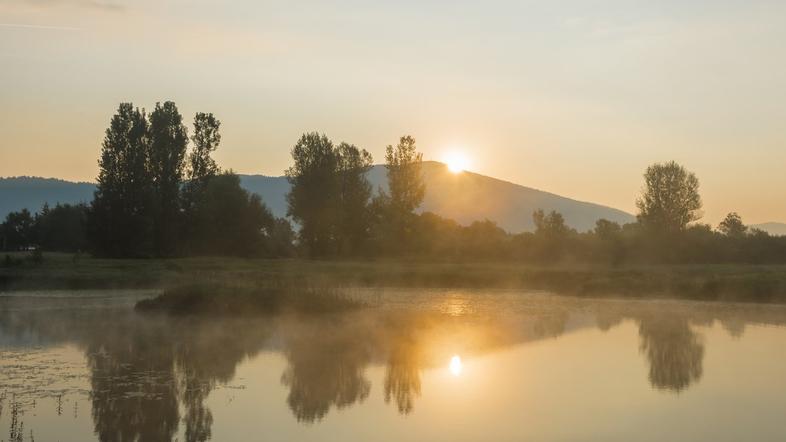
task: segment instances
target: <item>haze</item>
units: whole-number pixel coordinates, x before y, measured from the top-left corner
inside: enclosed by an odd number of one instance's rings
[[[786,39],[786,4],[774,1],[592,1],[539,2],[533,1],[443,2],[439,1],[359,2],[209,1],[1,0],[0,5],[0,176],[31,175],[93,181],[102,137],[112,112],[122,100],[152,109],[156,101],[175,100],[189,120],[196,111],[212,112],[222,120],[223,143],[216,160],[237,172],[280,175],[290,162],[289,150],[302,132],[316,130],[366,148],[381,163],[385,146],[404,133],[415,136],[426,159],[441,159],[446,152],[463,151],[471,160],[469,170],[576,198],[635,212],[634,202],[647,164],[675,159],[700,177],[706,222],[715,223],[733,209],[751,223],[786,219],[785,141],[786,93],[784,46]]]

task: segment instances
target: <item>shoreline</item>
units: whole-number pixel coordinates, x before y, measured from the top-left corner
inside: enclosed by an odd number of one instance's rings
[[[584,297],[635,299],[683,299],[759,303],[786,303],[786,265],[722,265],[594,266],[571,264],[536,266],[513,263],[469,263],[383,260],[379,261],[322,261],[291,259],[245,259],[216,257],[136,260],[128,259],[100,259],[85,257],[74,260],[70,254],[46,254],[41,264],[25,263],[20,266],[0,268],[0,292],[39,290],[166,289],[195,284],[252,284],[256,286],[367,287],[501,289],[547,290],[556,294]]]

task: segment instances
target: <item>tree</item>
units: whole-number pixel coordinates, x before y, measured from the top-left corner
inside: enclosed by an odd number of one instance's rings
[[[598,219],[593,232],[602,240],[610,240],[617,239],[615,238],[622,233],[622,227],[618,223],[605,219]]]
[[[186,127],[182,124],[182,117],[174,102],[168,101],[162,105],[158,102],[150,117],[150,170],[154,200],[153,212],[154,228],[153,240],[156,254],[160,256],[169,256],[175,253],[178,243],[178,233],[180,229],[180,194],[183,177],[188,139]]]
[[[353,145],[342,142],[336,149],[338,161],[338,170],[340,186],[338,232],[341,238],[339,245],[340,251],[346,254],[353,254],[360,251],[369,234],[369,227],[371,220],[369,210],[372,188],[367,178],[367,174],[373,165],[373,160],[370,153]]]
[[[5,250],[19,250],[27,248],[33,245],[36,241],[35,236],[34,219],[30,212],[26,209],[22,209],[21,211],[8,213],[2,225],[0,225],[0,245]]]
[[[726,236],[736,238],[744,237],[748,229],[746,225],[742,221],[741,217],[735,212],[730,212],[718,226],[718,230]]]
[[[536,229],[534,234],[536,255],[539,259],[547,261],[553,261],[562,257],[568,249],[567,241],[570,234],[575,232],[566,225],[563,216],[554,210],[547,214],[541,209],[533,212],[532,216]]]
[[[198,198],[197,194],[203,190],[208,180],[219,173],[220,169],[211,155],[218,147],[221,140],[221,136],[219,132],[221,122],[215,118],[212,113],[200,113],[196,114],[194,121],[194,132],[191,138],[193,145],[192,150],[188,157],[187,176],[188,180],[186,188],[187,200]],[[188,206],[189,201],[185,202]]]
[[[151,252],[152,210],[152,178],[149,173],[148,124],[145,114],[130,103],[121,103],[107,128],[102,146],[99,168],[98,184],[90,210],[88,222],[91,241],[96,252],[101,255],[116,257],[134,257],[149,256]]]
[[[689,223],[701,218],[702,201],[698,192],[699,182],[695,175],[672,160],[671,162],[654,164],[648,167],[644,175],[645,181],[645,187],[641,197],[637,200],[636,204],[640,212],[638,216],[639,222],[648,227],[663,233],[671,233],[683,231]]]
[[[571,230],[566,226],[563,215],[555,211],[551,211],[548,215],[541,209],[538,210],[534,211],[532,217],[536,228],[535,235],[542,235],[551,238],[557,238],[565,236]]]
[[[470,260],[497,259],[504,257],[505,246],[508,241],[508,234],[494,222],[487,219],[482,221],[476,221],[465,227],[461,227],[461,240],[463,248],[461,256]]]
[[[378,232],[378,240],[383,248],[391,252],[400,252],[407,249],[411,250],[414,246],[414,232],[417,220],[414,212],[421,204],[425,195],[425,185],[422,174],[422,154],[417,151],[414,137],[409,136],[403,136],[395,148],[390,144],[386,149],[386,164],[388,183],[388,192],[380,191],[374,202],[376,221]]]
[[[595,227],[593,231],[594,237],[596,241],[595,248],[595,256],[601,259],[616,264],[621,262],[624,254],[623,229],[618,223],[605,219],[597,219]]]
[[[288,208],[288,215],[301,225],[299,235],[302,244],[312,256],[325,256],[336,252],[337,222],[338,216],[337,209],[340,196],[340,183],[336,171],[339,163],[339,159],[332,142],[323,134],[313,132],[302,135],[291,151],[294,164],[285,172],[292,189],[287,196]]]
[[[193,253],[232,256],[249,256],[266,254],[266,232],[275,228],[275,221],[270,211],[262,202],[258,195],[250,194],[240,186],[240,178],[231,171],[217,175],[208,181],[200,199],[196,204],[191,221],[194,226],[194,236],[192,237],[191,248]]]
[[[422,161],[422,153],[417,152],[415,140],[412,136],[403,136],[396,147],[389,145],[386,149],[386,165],[389,189],[390,203],[394,210],[403,214],[410,214],[419,207],[425,197],[425,185],[421,171]]]
[[[85,250],[87,246],[86,228],[88,208],[85,204],[72,205],[68,204],[57,204],[54,208],[50,208],[46,205],[35,217],[35,227],[38,245],[41,249],[49,251],[74,252]]]
[[[266,244],[265,248],[268,256],[288,258],[295,255],[294,241],[296,236],[291,224],[286,218],[280,218],[276,217],[270,229],[266,230]]]

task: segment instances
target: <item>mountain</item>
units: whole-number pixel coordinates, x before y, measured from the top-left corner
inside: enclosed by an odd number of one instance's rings
[[[583,202],[471,172],[451,173],[444,164],[436,162],[423,162],[423,172],[427,190],[421,211],[431,211],[466,225],[477,220],[489,219],[496,222],[508,232],[533,231],[532,212],[538,209],[558,211],[564,216],[567,224],[581,231],[591,230],[597,219],[604,218],[621,223],[631,222],[635,218],[626,212],[596,204]],[[0,179],[0,217],[4,217],[8,212],[27,208],[33,211],[37,210],[45,203],[71,203],[91,200],[95,185],[88,183],[73,183],[61,180],[23,177]],[[290,187],[285,177],[271,177],[259,175],[241,175],[241,185],[250,192],[258,193],[276,216],[284,216],[286,212],[286,195]],[[369,173],[369,180],[375,189],[387,189],[385,167],[377,164]]]
[[[762,230],[769,233],[770,235],[779,236],[786,236],[786,223],[774,222],[769,222],[765,223],[751,225],[750,227]]]
[[[423,162],[423,172],[427,190],[421,211],[430,211],[465,224],[478,220],[489,219],[496,222],[504,229],[511,232],[532,231],[534,227],[531,216],[533,211],[540,208],[546,211],[554,210],[563,214],[568,225],[582,231],[592,229],[597,219],[604,218],[621,223],[633,222],[635,217],[623,211],[596,204],[579,201],[471,172],[451,173],[442,162]],[[283,216],[286,212],[286,194],[290,189],[285,177],[270,177],[258,175],[241,175],[241,183],[244,188],[259,195],[277,216]],[[367,176],[374,189],[387,190],[385,166],[375,165]]]
[[[88,202],[92,200],[95,187],[93,183],[77,182],[72,182],[51,178],[25,177],[14,177],[12,178],[0,178],[0,219],[4,219],[7,213],[20,210],[26,208],[33,212],[40,210],[44,203],[54,204],[58,203],[69,203]]]

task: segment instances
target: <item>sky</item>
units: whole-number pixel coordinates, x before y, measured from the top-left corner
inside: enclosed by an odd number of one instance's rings
[[[94,181],[103,132],[120,101],[151,109],[159,101],[174,100],[190,123],[195,112],[213,112],[222,122],[222,144],[215,156],[221,165],[241,173],[280,175],[290,165],[290,149],[302,132],[318,131],[369,150],[382,163],[385,147],[407,133],[415,136],[425,159],[440,160],[455,150],[469,157],[469,170],[566,196],[634,212],[644,169],[654,162],[676,160],[699,176],[706,222],[716,224],[727,212],[736,211],[749,223],[786,220],[786,1],[681,0],[452,1],[204,0],[0,0],[0,176],[28,175]]]

